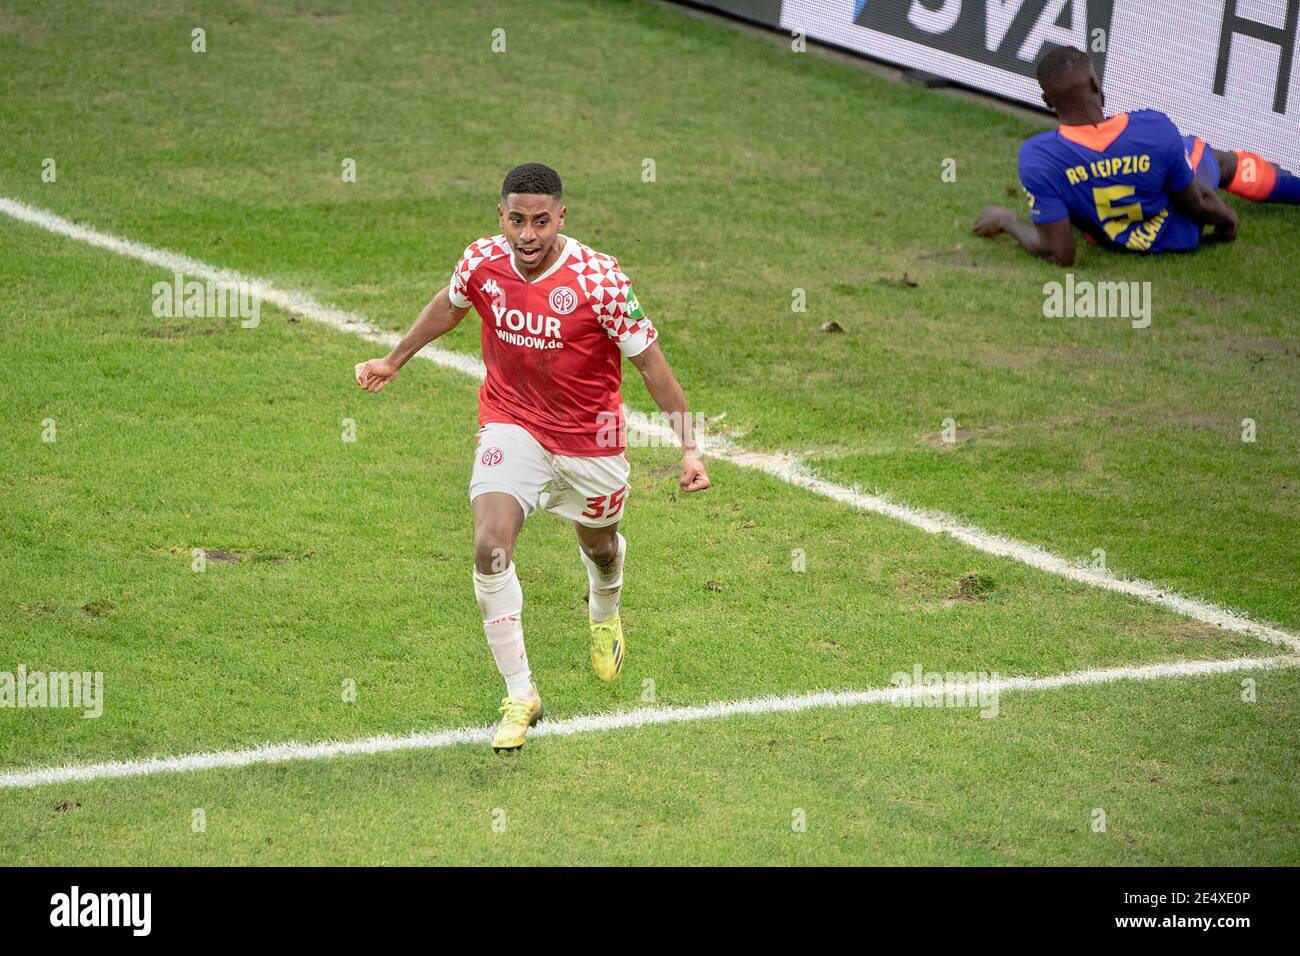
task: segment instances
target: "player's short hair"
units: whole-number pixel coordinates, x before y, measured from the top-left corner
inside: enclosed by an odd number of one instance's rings
[[[504,179],[501,192],[502,200],[512,193],[550,196],[558,200],[562,198],[562,185],[558,172],[541,163],[527,163],[511,169]]]
[[[1037,67],[1037,79],[1044,92],[1048,94],[1066,92],[1076,83],[1078,74],[1085,70],[1090,62],[1086,54],[1077,48],[1061,46],[1052,50],[1042,58]]]

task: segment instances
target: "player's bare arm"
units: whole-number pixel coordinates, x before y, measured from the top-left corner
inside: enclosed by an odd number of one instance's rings
[[[1074,262],[1077,250],[1073,227],[1068,219],[1042,224],[1035,224],[1022,219],[1008,208],[989,206],[982,210],[974,226],[974,232],[981,237],[992,237],[1005,233],[1011,235],[1031,254],[1063,266],[1071,266]]]
[[[678,485],[687,493],[708,489],[711,484],[704,467],[701,452],[694,433],[685,395],[658,343],[655,342],[630,360],[641,374],[649,393],[660,409],[667,413],[683,449],[682,470]]]
[[[386,357],[359,363],[355,366],[355,374],[358,385],[369,392],[379,392],[394,378],[405,364],[426,345],[455,328],[469,311],[469,308],[459,308],[450,302],[448,287],[444,287],[424,308],[409,330]]]
[[[1199,179],[1194,179],[1186,189],[1172,194],[1171,198],[1180,210],[1190,219],[1204,226],[1212,226],[1214,231],[1209,238],[1215,241],[1230,242],[1236,240],[1239,220],[1237,215],[1220,197],[1216,192]]]

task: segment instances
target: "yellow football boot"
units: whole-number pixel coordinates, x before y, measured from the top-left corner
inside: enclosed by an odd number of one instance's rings
[[[597,676],[601,681],[611,682],[617,679],[620,673],[624,654],[624,638],[619,615],[615,614],[612,618],[601,622],[589,621],[591,634],[590,645],[591,662]]]
[[[543,716],[544,708],[534,686],[534,696],[529,698],[504,698],[499,709],[502,714],[502,719],[490,744],[495,752],[519,750],[524,745],[528,729],[536,724]]]

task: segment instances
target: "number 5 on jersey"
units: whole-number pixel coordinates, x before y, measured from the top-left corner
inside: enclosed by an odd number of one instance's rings
[[[1108,236],[1114,241],[1132,222],[1140,222],[1144,219],[1141,205],[1137,203],[1124,206],[1115,206],[1111,204],[1116,200],[1123,199],[1135,194],[1135,187],[1118,185],[1105,188],[1094,188],[1093,193],[1098,215]]]

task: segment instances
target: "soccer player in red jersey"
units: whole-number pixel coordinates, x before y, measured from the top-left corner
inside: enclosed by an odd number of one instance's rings
[[[517,750],[544,710],[527,661],[522,622],[523,595],[511,556],[524,520],[539,507],[574,522],[589,581],[590,655],[598,678],[612,682],[619,674],[626,649],[619,614],[626,544],[618,529],[629,491],[620,391],[622,355],[638,368],[653,399],[668,416],[682,448],[680,489],[694,493],[710,486],[683,392],[656,340],[657,331],[643,312],[618,261],[560,233],[566,214],[559,175],[545,164],[530,163],[512,169],[504,179],[498,213],[502,234],[478,240],[466,249],[445,288],[425,307],[409,331],[386,357],[357,364],[356,381],[365,390],[379,393],[423,346],[454,329],[473,306],[482,319],[481,344],[487,375],[479,394],[479,433],[469,492],[474,522],[474,587],[488,643],[507,688],[493,747],[497,751]]]

